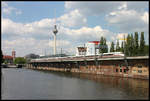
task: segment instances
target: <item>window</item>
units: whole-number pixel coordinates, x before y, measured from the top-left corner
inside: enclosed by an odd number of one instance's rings
[[[124,73],[126,73],[126,69],[124,69]]]
[[[140,66],[139,64],[138,68],[142,68],[141,64]]]
[[[122,69],[120,69],[120,72],[122,72]]]
[[[133,73],[136,73],[136,70],[132,70]]]
[[[127,65],[126,70],[127,71],[129,71],[130,66],[128,67]]]
[[[142,73],[142,70],[138,70],[138,73]]]
[[[118,69],[116,69],[116,72],[118,72]]]
[[[121,68],[119,69],[122,69],[122,65],[118,66]]]

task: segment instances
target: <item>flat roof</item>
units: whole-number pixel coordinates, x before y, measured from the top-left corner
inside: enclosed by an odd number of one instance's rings
[[[62,61],[66,62],[69,61],[67,62],[72,61],[84,61],[86,58],[87,61],[91,61],[95,60],[95,57],[86,57],[82,56],[84,57],[64,57],[58,58],[60,57],[50,58],[36,59],[32,59],[31,62],[64,62]],[[103,58],[99,58],[101,57],[97,58],[97,60],[122,60],[125,58],[122,56],[120,57],[113,57],[105,58],[107,57]],[[126,59],[149,59],[149,56],[139,56],[137,57],[126,57]]]

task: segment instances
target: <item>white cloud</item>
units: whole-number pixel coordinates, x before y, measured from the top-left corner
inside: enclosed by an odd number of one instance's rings
[[[2,18],[2,34],[5,34],[9,36],[9,37],[13,37],[17,35],[22,36],[22,37],[25,36],[31,37],[38,36],[38,34],[41,39],[42,36],[47,37],[50,33],[50,29],[51,31],[54,24],[53,18],[52,20],[50,19],[42,19],[42,20],[29,23],[20,23],[16,22],[18,23],[12,21],[12,20],[4,18]]]
[[[16,38],[15,40],[2,40],[2,49],[4,52],[4,54],[8,54],[11,55],[11,52],[13,49],[16,50],[16,55],[19,56],[24,56],[30,53],[40,54],[44,54],[45,49],[47,50],[47,54],[53,54],[53,41],[51,40],[39,40],[32,38],[28,38],[18,37],[20,38]],[[63,43],[64,48],[65,47],[71,44],[70,43],[70,42],[66,40],[58,40],[58,41],[57,46],[58,50],[60,48],[60,44],[58,44],[58,43],[62,42],[60,43]]]
[[[110,14],[106,16],[106,19],[109,24],[113,26],[116,26],[117,27],[119,31],[128,32],[143,31],[147,31],[148,29],[148,14],[149,16],[148,12],[142,13],[140,13],[134,10],[118,10],[120,11],[116,11],[110,12]]]
[[[150,23],[149,22],[149,14],[150,13],[146,12],[142,15],[144,16],[140,16],[142,17],[142,21],[143,19],[146,24]]]
[[[135,10],[139,12],[143,12],[146,9],[148,9],[148,2],[142,1],[144,2],[139,1],[141,2],[135,1],[137,2],[132,1],[134,2],[119,2],[115,1],[114,3],[114,1],[110,2],[102,1],[84,2],[80,1],[80,2],[75,1],[77,2],[71,1],[66,1],[65,4],[65,8],[68,10],[78,9],[80,12],[81,13],[85,15],[98,15],[105,14],[109,13],[113,11],[125,9],[130,10]]]
[[[2,18],[2,34],[6,33],[19,34],[17,35],[21,34],[25,34],[24,31],[25,33],[24,27],[22,23],[16,23],[12,21],[9,19]],[[8,31],[8,29],[9,29],[9,30]]]
[[[12,7],[6,7],[8,8],[3,8],[3,13],[8,15],[11,14],[12,11],[16,9]]]
[[[85,15],[95,15],[104,14],[116,9],[118,9],[118,5],[119,6],[123,3],[121,2],[105,2],[103,1],[99,2],[97,1],[93,2],[95,1],[91,2],[81,2],[83,1],[78,2],[70,1],[68,2],[69,1],[65,2],[65,7],[67,10],[78,9],[80,12],[81,13]]]
[[[13,13],[16,13],[14,14],[18,15],[22,14],[22,11],[14,7],[10,6],[9,6],[7,2],[2,2],[2,14],[9,15]]]
[[[127,9],[127,2],[123,2],[125,3],[121,3],[123,4],[117,8],[120,10],[123,9]]]
[[[42,19],[42,20],[24,24],[25,23],[17,23],[9,19],[2,18],[2,49],[7,52],[9,52],[13,49],[15,49],[18,55],[19,56],[23,56],[30,53],[43,54],[43,50],[47,49],[47,52],[53,54],[53,35],[51,31],[52,31],[52,29],[54,21],[53,19]],[[60,53],[60,49],[63,48],[64,52],[66,52],[74,54],[75,52],[75,47],[78,47],[76,46],[81,45],[89,41],[98,40],[100,40],[101,35],[102,36],[107,37],[107,36],[111,36],[113,33],[108,30],[104,29],[103,30],[100,26],[96,26],[92,28],[86,27],[82,27],[78,29],[70,29],[64,26],[61,26],[61,28],[58,33],[57,36],[57,43],[58,53]],[[109,41],[109,37],[107,38]],[[49,38],[51,37],[52,39]]]
[[[59,21],[60,21],[61,25],[68,27],[82,26],[85,25],[87,20],[86,19],[81,13],[78,13],[80,12],[76,9],[77,10],[74,10],[68,13],[63,15],[56,20]]]
[[[116,37],[118,40],[124,40],[124,38],[126,38],[128,34],[129,33],[118,33]]]
[[[8,7],[8,4],[5,2],[0,3],[2,4],[2,7]]]
[[[102,36],[106,36],[107,35],[109,31],[108,30],[104,30],[99,26],[97,26],[93,28],[85,27],[83,27],[79,29],[75,29],[69,30],[71,29],[65,29],[67,30],[66,33],[66,34],[71,36],[75,39],[79,39],[84,40],[82,39],[86,40],[84,39],[91,40],[95,38],[99,39],[101,35]]]
[[[134,10],[138,12],[141,12],[139,13],[146,11],[144,10],[149,8],[149,2],[147,1],[134,1],[132,2],[127,2],[127,6],[128,10]]]
[[[149,15],[148,11],[147,11],[149,6],[148,3],[149,2],[142,1],[144,2],[139,1],[141,2],[136,1],[130,2],[107,2],[103,1],[97,2],[99,1],[91,2],[79,2],[67,1],[66,0],[65,5],[66,10],[73,10],[77,9],[80,13],[86,17],[94,15],[96,15],[100,17],[106,17],[106,21],[108,22],[108,25],[112,25],[112,26],[117,28],[117,31],[126,32],[144,31],[144,32],[148,33]]]
[[[23,13],[21,12],[23,11],[19,10],[17,12],[16,10],[16,15],[19,15]]]

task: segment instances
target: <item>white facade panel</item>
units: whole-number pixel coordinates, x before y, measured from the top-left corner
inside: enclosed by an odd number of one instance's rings
[[[87,50],[86,55],[95,55],[95,43],[86,43]]]

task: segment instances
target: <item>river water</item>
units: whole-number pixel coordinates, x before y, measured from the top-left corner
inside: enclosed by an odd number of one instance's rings
[[[114,77],[106,76],[99,75],[83,74],[68,73],[60,72],[43,71],[27,69],[21,68],[23,69],[15,68],[4,68],[2,69],[1,84],[1,93],[2,99],[41,99],[45,100],[50,99],[97,99],[102,100],[109,99],[107,100],[122,99],[136,99],[134,100],[141,99],[149,99],[149,80],[146,80],[127,78]]]

